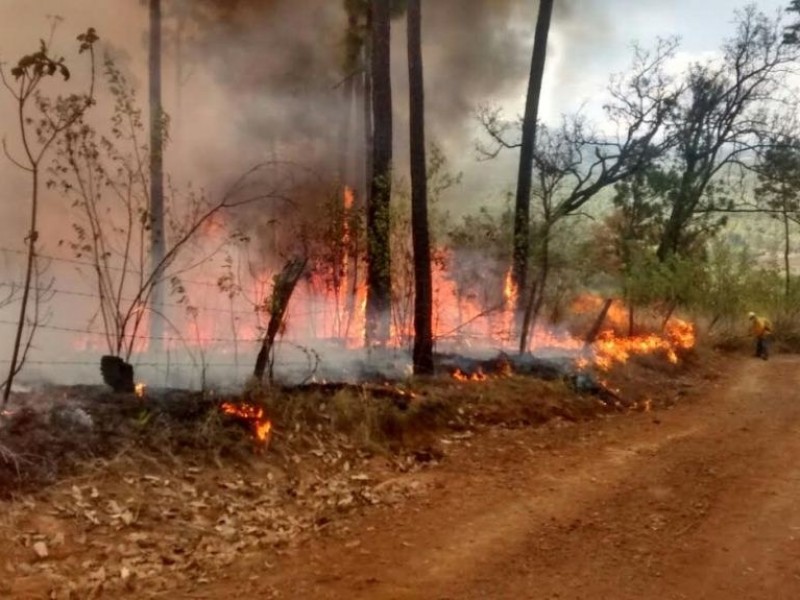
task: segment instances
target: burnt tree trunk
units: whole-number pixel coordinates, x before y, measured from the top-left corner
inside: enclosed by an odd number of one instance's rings
[[[533,312],[533,308],[535,303],[538,290],[537,282],[534,282],[531,287],[530,292],[528,296],[522,321],[519,349],[519,353],[523,354],[527,351],[529,343],[529,334],[531,317]]]
[[[372,36],[371,59],[373,126],[373,168],[370,197],[367,207],[367,267],[366,346],[385,346],[388,341],[390,332],[391,303],[390,211],[392,147],[393,136],[392,123],[392,103],[390,59],[391,55],[390,44],[391,33],[390,16],[390,4],[388,0],[372,0]]]
[[[128,363],[118,356],[109,355],[101,356],[101,374],[105,383],[111,387],[114,392],[119,393],[133,393],[135,389],[133,366]]]
[[[150,341],[154,344],[162,340],[164,328],[163,324],[164,286],[160,272],[165,255],[163,167],[164,126],[161,86],[162,82],[161,61],[161,0],[150,0],[149,7],[150,26],[149,55],[149,97],[150,119],[150,204],[149,208],[151,223],[151,248],[150,253],[151,271],[156,274],[152,295],[150,317]]]
[[[373,85],[372,80],[371,51],[372,7],[368,2],[365,11],[366,31],[371,34],[365,36],[362,51],[363,72],[362,85],[360,89],[363,114],[364,153],[363,158],[363,190],[362,194],[365,205],[369,205],[374,170],[373,165],[373,124],[372,103]]]
[[[307,259],[300,259],[296,258],[286,263],[281,272],[275,279],[270,304],[270,318],[265,336],[258,354],[254,370],[254,376],[259,382],[263,379],[272,351],[275,339],[280,330],[290,299],[299,280],[305,271]]]
[[[421,38],[422,19],[421,14],[421,0],[408,0],[408,48],[410,128],[410,155],[412,200],[412,237],[414,258],[415,291],[414,314],[414,336],[413,359],[414,373],[418,375],[429,375],[433,373],[432,304],[432,284],[430,242],[427,205],[427,183],[424,106],[424,77]]]
[[[517,187],[516,191],[513,242],[513,255],[512,276],[517,290],[520,290],[517,312],[521,314],[525,309],[525,291],[527,282],[530,228],[530,202],[532,183],[533,155],[534,154],[539,102],[546,58],[547,43],[554,0],[540,0],[531,64],[525,111],[523,121]]]

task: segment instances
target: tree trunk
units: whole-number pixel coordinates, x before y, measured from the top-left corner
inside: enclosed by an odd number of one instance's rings
[[[374,172],[373,163],[373,129],[372,106],[372,78],[370,60],[370,45],[366,42],[363,50],[364,62],[364,72],[361,92],[362,96],[363,114],[364,156],[363,165],[364,170],[363,175],[363,197],[365,206],[369,206],[370,202],[372,181]],[[367,20],[371,23],[371,17]],[[371,9],[368,14],[371,15]]]
[[[680,254],[684,240],[684,235],[687,227],[691,221],[697,206],[707,186],[708,180],[703,180],[702,173],[698,173],[698,168],[694,162],[689,162],[681,180],[680,186],[672,201],[671,211],[662,233],[657,250],[657,257],[660,262],[665,262],[671,257]]]
[[[787,308],[790,297],[791,289],[791,278],[790,255],[791,248],[790,243],[790,231],[788,211],[785,202],[784,205],[783,219],[784,229],[784,257],[785,279],[785,298],[787,302]]]
[[[354,198],[355,187],[352,183],[350,167],[351,163],[352,103],[354,88],[354,77],[348,77],[342,85],[341,108],[341,118],[338,143],[339,161],[338,169],[339,189],[337,202],[341,202],[340,225],[337,229],[337,250],[334,255],[335,259],[332,282],[335,299],[334,332],[336,337],[340,338],[346,335],[347,324],[349,320],[348,312],[351,304],[349,280],[350,276],[350,225],[352,205],[348,200]]]
[[[523,311],[528,268],[530,213],[530,201],[532,182],[533,154],[534,154],[539,102],[546,57],[547,43],[554,0],[540,0],[532,57],[526,104],[523,123],[517,186],[516,192],[513,243],[513,259],[512,276],[519,294],[518,315]]]
[[[176,139],[180,144],[182,131],[183,92],[184,80],[184,63],[185,59],[183,35],[186,24],[186,19],[184,13],[179,13],[174,33],[175,37],[175,97],[174,118],[171,124],[170,135],[174,145]]]
[[[433,373],[432,306],[432,278],[427,203],[427,182],[424,107],[424,77],[421,41],[421,0],[408,0],[408,46],[410,129],[410,156],[412,199],[412,235],[414,258],[415,292],[414,313],[414,338],[413,357],[414,373],[418,375],[428,375]]]
[[[388,341],[390,332],[391,306],[390,200],[392,174],[391,170],[393,133],[392,126],[392,105],[390,51],[391,26],[390,21],[390,4],[388,0],[372,0],[372,47],[371,52],[373,127],[373,171],[370,196],[367,211],[367,256],[368,268],[367,279],[366,340],[367,346],[385,346]]]
[[[541,236],[542,240],[542,249],[540,270],[538,279],[532,287],[527,301],[522,323],[522,329],[520,337],[520,344],[519,348],[521,354],[527,351],[530,335],[534,330],[536,321],[544,301],[544,297],[550,268],[549,251],[550,225],[545,225],[542,230]]]
[[[530,320],[529,326],[533,332],[544,302],[550,270],[549,242],[550,230],[548,226],[544,232],[544,236],[542,240],[542,260],[540,270],[540,277],[537,285],[538,291]]]
[[[359,201],[359,208],[370,206],[370,196],[373,172],[372,80],[371,76],[370,53],[371,46],[369,36],[365,36],[361,50],[361,57],[363,72],[355,91],[356,97],[356,105],[361,107],[360,129],[359,134],[363,141],[362,153],[355,153],[361,168],[355,171],[360,177],[359,186],[360,190]],[[350,322],[347,329],[349,338],[350,325],[356,316],[356,310],[361,311],[361,305],[358,298],[361,283],[360,279],[361,247],[361,232],[359,231],[355,239],[353,263],[353,272],[351,292],[351,299]],[[371,6],[367,3],[365,10],[366,31],[371,31],[372,21],[372,13]]]
[[[150,195],[151,245],[150,257],[152,273],[159,271],[165,256],[163,160],[164,135],[163,126],[164,125],[161,88],[162,79],[161,68],[161,0],[150,0],[149,87],[150,129]],[[150,316],[150,344],[160,344],[163,335],[164,285],[161,279],[163,274],[158,272],[152,294]]]
[[[676,212],[673,212],[666,224],[664,231],[656,252],[659,262],[663,263],[667,261],[670,257],[676,255],[680,246],[680,239],[684,224],[678,217]]]
[[[531,287],[529,295],[527,297],[527,302],[522,321],[519,349],[519,353],[522,355],[528,350],[529,340],[529,327],[538,290],[537,283],[535,280]]]

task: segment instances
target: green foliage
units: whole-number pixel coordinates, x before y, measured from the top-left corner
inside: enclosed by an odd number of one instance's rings
[[[741,321],[749,311],[764,311],[764,289],[754,290],[754,284],[757,279],[763,279],[763,275],[757,275],[752,267],[752,257],[748,248],[735,249],[723,241],[715,241],[711,247],[705,277],[702,281],[702,295],[698,308],[702,309],[714,320],[722,320],[730,325]]]
[[[775,145],[765,151],[758,170],[758,180],[759,184],[756,190],[757,197],[762,201],[765,208],[783,213],[791,213],[796,218],[800,207],[798,203],[800,199],[800,147],[797,141],[789,139],[777,141]]]
[[[683,88],[668,122],[666,132],[674,141],[661,168],[674,176],[667,199],[668,214],[659,243],[658,255],[663,261],[668,255],[685,253],[685,246],[697,245],[697,217],[735,208],[732,196],[721,180],[734,169],[752,162],[754,148],[762,147],[765,141],[772,138],[778,119],[774,118],[786,76],[799,56],[798,49],[782,43],[779,20],[768,17],[753,4],[736,13],[735,34],[722,47],[721,57],[718,61],[692,64],[683,78]],[[711,220],[700,221],[700,234],[704,230],[712,232],[718,224]]]
[[[660,243],[668,236],[673,213],[685,204],[684,192],[685,175],[674,168],[667,169],[656,164],[617,185],[612,201],[616,211],[606,221],[616,239],[616,255],[625,268],[631,256]],[[660,257],[663,261],[673,254],[683,258],[701,256],[708,242],[726,226],[729,217],[723,211],[731,209],[731,201],[725,184],[712,182],[707,185],[703,194],[704,210],[694,212],[684,218],[675,247],[675,252]]]
[[[759,264],[750,250],[746,248],[734,248],[725,240],[720,240],[711,245],[704,277],[697,281],[697,302],[694,308],[698,313],[707,315],[710,320],[711,330],[721,337],[738,337],[743,340],[747,330],[745,321],[747,313],[751,311],[768,316],[775,326],[775,338],[795,351],[800,347],[800,324],[798,310],[800,299],[797,277],[793,278],[792,291],[788,298],[785,294],[784,279],[780,269],[766,264]]]

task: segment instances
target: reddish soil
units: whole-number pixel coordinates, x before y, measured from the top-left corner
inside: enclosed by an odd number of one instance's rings
[[[168,595],[172,598],[437,599],[686,599],[800,599],[800,380],[800,358],[779,356],[768,362],[732,359],[726,382],[709,385],[707,394],[668,411],[613,418],[587,424],[510,431],[496,428],[453,451],[440,468],[412,476],[424,492],[397,507],[379,507],[349,521],[348,531],[315,538],[281,556],[239,561],[229,570],[226,580]]]
[[[800,397],[800,357],[778,356],[768,362],[729,358],[721,379],[676,392],[677,403],[669,410],[613,416],[583,423],[552,422],[546,426],[509,429],[497,424],[472,437],[446,438],[446,460],[430,469],[397,475],[377,487],[404,489],[399,501],[363,507],[282,548],[242,552],[212,576],[179,581],[167,591],[142,578],[129,592],[98,590],[94,596],[185,599],[262,598],[304,599],[437,600],[500,599],[763,599],[800,599]],[[0,597],[47,598],[49,593],[18,576],[0,583]],[[46,560],[84,560],[83,551],[63,549]],[[7,548],[0,547],[0,567]]]

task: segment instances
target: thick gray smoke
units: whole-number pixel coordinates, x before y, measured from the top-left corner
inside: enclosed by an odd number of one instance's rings
[[[344,69],[346,15],[341,1],[242,0],[222,3],[209,0],[192,0],[193,10],[185,10],[186,29],[195,41],[186,52],[195,69],[208,69],[229,96],[230,110],[222,117],[236,123],[245,140],[270,152],[287,149],[308,158],[312,148],[316,159],[336,164],[337,144],[342,116],[341,83],[348,74]],[[450,151],[464,153],[472,143],[475,109],[480,103],[524,95],[537,8],[535,0],[438,0],[424,4],[424,49],[427,114],[430,137]],[[592,3],[576,0],[558,3],[553,30],[570,28],[573,49],[596,43],[608,28],[601,26],[604,19],[591,8]],[[393,22],[393,88],[395,100],[397,156],[402,157],[406,148],[407,76],[404,18],[400,17]],[[203,102],[202,95],[193,97],[194,102]]]

